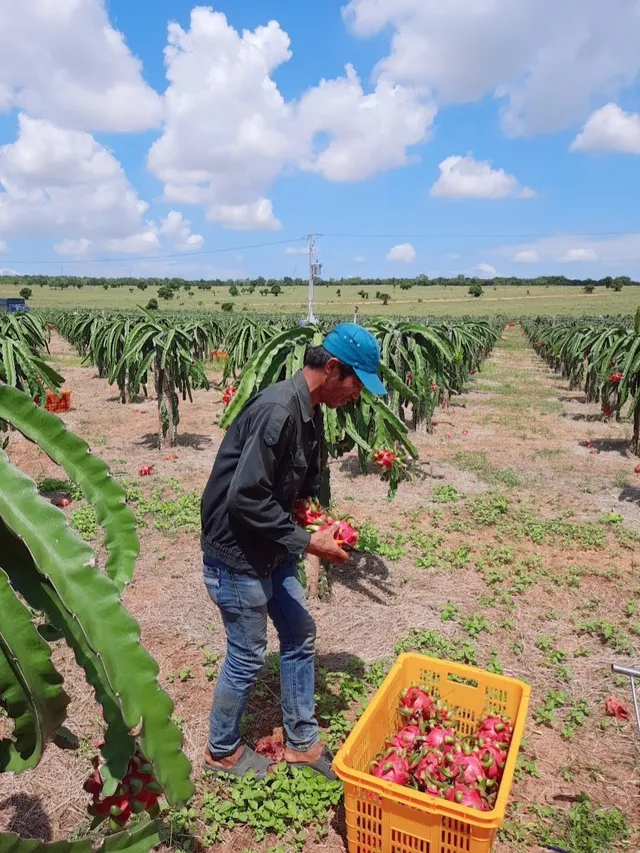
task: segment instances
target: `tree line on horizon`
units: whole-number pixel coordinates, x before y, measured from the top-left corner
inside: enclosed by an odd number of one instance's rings
[[[125,287],[136,287],[142,291],[150,287],[167,287],[173,290],[208,290],[214,288],[235,288],[238,293],[251,293],[295,286],[307,286],[307,279],[286,276],[281,278],[211,279],[188,280],[181,278],[86,277],[55,275],[14,275],[0,275],[0,283],[25,287],[47,286],[56,289],[92,287],[114,288]],[[599,286],[619,290],[624,286],[640,286],[640,282],[634,281],[628,276],[574,279],[563,276],[541,276],[533,278],[501,277],[478,277],[461,275],[454,277],[431,277],[426,276],[381,278],[355,277],[316,280],[316,286],[375,288],[390,287],[408,290],[415,286],[452,287],[460,286],[467,287],[476,282],[483,286],[554,287],[559,286],[582,287]]]

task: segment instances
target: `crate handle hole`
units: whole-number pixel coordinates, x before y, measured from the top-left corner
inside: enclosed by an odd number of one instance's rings
[[[476,679],[472,679],[466,678],[449,672],[448,677],[448,681],[456,683],[465,685],[465,686],[477,689],[479,687],[479,683]]]

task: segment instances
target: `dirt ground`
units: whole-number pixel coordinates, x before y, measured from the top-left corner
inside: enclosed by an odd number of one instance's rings
[[[340,511],[373,524],[392,542],[409,530],[442,534],[448,554],[467,547],[469,558],[445,569],[419,567],[419,555],[410,543],[395,558],[356,554],[346,567],[330,571],[330,598],[310,605],[318,626],[318,657],[326,668],[354,656],[368,664],[394,655],[394,645],[413,629],[434,631],[453,639],[465,636],[457,620],[442,621],[442,609],[451,601],[462,614],[484,614],[491,626],[474,637],[482,666],[495,650],[506,674],[529,679],[533,689],[527,729],[527,756],[535,759],[538,777],[524,774],[513,790],[516,823],[536,822],[525,810],[535,804],[566,806],[583,790],[599,805],[621,807],[632,825],[639,826],[638,734],[633,721],[604,725],[603,699],[614,693],[630,705],[629,688],[607,674],[613,660],[640,664],[640,640],[635,638],[635,660],[575,628],[580,620],[599,618],[633,633],[629,625],[638,591],[639,545],[619,531],[640,531],[640,476],[632,471],[640,461],[628,454],[629,425],[601,422],[598,409],[552,374],[527,345],[519,328],[509,328],[481,371],[449,409],[436,411],[434,433],[420,432],[414,437],[422,460],[414,481],[402,484],[395,501],[387,501],[386,486],[375,473],[361,476],[352,457],[331,463],[332,493]],[[159,662],[162,682],[172,697],[185,734],[185,750],[197,769],[206,738],[212,686],[202,662],[204,648],[214,655],[224,652],[222,627],[202,584],[198,534],[179,529],[160,531],[150,518],[140,530],[142,549],[135,579],[124,595],[125,603],[142,626],[143,642]],[[53,360],[72,392],[72,410],[62,416],[68,427],[86,439],[93,451],[108,462],[115,476],[133,481],[147,494],[160,484],[164,489],[202,492],[223,434],[216,422],[223,408],[218,391],[197,391],[193,403],[182,403],[179,446],[169,451],[156,451],[157,417],[155,399],[122,406],[115,392],[57,335],[51,345]],[[89,767],[90,744],[100,731],[100,714],[68,650],[59,656],[73,700],[68,727],[84,738],[80,753],[61,753],[51,746],[37,770],[15,778],[0,777],[0,827],[49,840],[62,838],[86,819],[86,799],[81,786]],[[497,491],[509,498],[510,513],[543,523],[556,519],[604,532],[604,544],[592,545],[587,535],[572,543],[559,536],[512,538],[506,528],[473,522],[473,500]],[[591,714],[572,739],[561,738],[561,726],[536,723],[533,712],[551,690],[564,690],[588,703]],[[515,610],[485,602],[497,589],[487,584],[486,565],[515,565],[504,548],[513,548],[516,562],[538,573],[533,584],[515,599]],[[12,461],[36,479],[64,476],[57,467],[33,446],[14,433],[8,450]],[[271,733],[278,724],[278,695],[273,691],[253,709],[248,739]],[[562,685],[536,643],[544,636],[569,655],[570,679]],[[346,851],[339,815],[322,841],[309,841],[305,850]],[[245,832],[235,832],[213,851],[267,850]],[[462,497],[458,503],[433,503],[433,488],[452,485]],[[581,575],[578,587],[559,582],[573,571]],[[498,853],[520,849],[510,840],[496,843]],[[141,480],[137,472],[143,464],[154,464],[152,476]],[[514,623],[507,629],[498,626],[506,617]],[[576,650],[587,647],[587,656],[573,656]]]

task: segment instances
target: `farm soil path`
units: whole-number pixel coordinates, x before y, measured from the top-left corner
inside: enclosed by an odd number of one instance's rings
[[[607,665],[618,656],[595,638],[576,636],[571,620],[591,601],[582,615],[622,623],[624,609],[638,583],[635,553],[607,531],[606,546],[509,539],[510,531],[476,521],[474,500],[497,491],[506,496],[516,525],[521,513],[542,523],[554,519],[594,525],[607,512],[621,515],[627,528],[640,530],[640,476],[633,475],[634,459],[627,454],[628,427],[600,422],[597,409],[551,374],[527,344],[519,328],[508,328],[482,370],[449,408],[437,411],[433,433],[421,431],[415,437],[422,461],[413,482],[402,484],[395,502],[387,502],[385,484],[372,472],[364,478],[351,456],[331,464],[332,489],[339,511],[375,525],[384,537],[391,557],[355,555],[346,567],[330,570],[330,599],[310,605],[318,626],[318,664],[330,671],[393,656],[395,644],[412,630],[431,631],[450,641],[470,639],[457,622],[441,620],[442,607],[453,601],[463,616],[484,615],[492,630],[481,628],[476,639],[479,664],[485,665],[494,651],[507,674],[527,678],[533,684],[532,710],[550,689],[567,689],[574,700],[587,699],[593,714],[574,740],[562,740],[556,727],[537,726],[529,715],[529,754],[536,758],[540,779],[524,775],[513,796],[523,807],[537,803],[559,806],[584,789],[600,804],[621,806],[633,821],[639,807],[633,729],[630,723],[599,731],[603,698],[616,688],[606,678]],[[145,517],[140,533],[142,550],[135,579],[124,596],[126,604],[141,624],[144,643],[159,662],[163,684],[174,699],[188,755],[197,769],[206,737],[212,687],[209,660],[224,650],[222,627],[202,585],[197,530],[176,524],[172,529],[158,529],[161,513]],[[54,334],[51,357],[72,392],[73,409],[62,417],[123,480],[133,481],[149,498],[155,489],[169,499],[201,494],[223,434],[215,424],[223,408],[216,390],[195,392],[193,404],[181,404],[180,442],[176,450],[156,451],[157,405],[152,398],[124,406],[94,368],[83,365],[68,343]],[[19,778],[0,778],[0,828],[57,840],[86,819],[82,781],[90,767],[91,743],[101,730],[98,710],[68,650],[57,653],[73,699],[69,725],[83,740],[78,755],[49,749],[38,769]],[[506,607],[484,580],[482,568],[500,561],[530,575],[532,586]],[[247,738],[254,740],[279,726],[277,684],[266,678],[248,721]],[[10,457],[34,478],[63,476],[57,466],[20,436],[11,436]],[[555,647],[570,653],[584,645],[589,656],[569,659],[571,683],[561,683],[534,642],[541,635],[552,635]],[[335,819],[325,840],[307,843],[307,851],[345,851],[341,821]],[[234,832],[213,851],[267,850],[246,832]],[[434,486],[452,486],[462,498],[449,504],[434,501]],[[578,589],[554,581],[573,572],[582,578]],[[142,464],[154,464],[152,477],[137,476]],[[512,842],[498,843],[498,853],[512,853]],[[278,648],[271,633],[269,651]]]

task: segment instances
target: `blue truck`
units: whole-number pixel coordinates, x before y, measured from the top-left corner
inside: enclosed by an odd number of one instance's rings
[[[15,312],[23,312],[32,310],[26,305],[24,298],[14,297],[0,297],[0,313]]]

